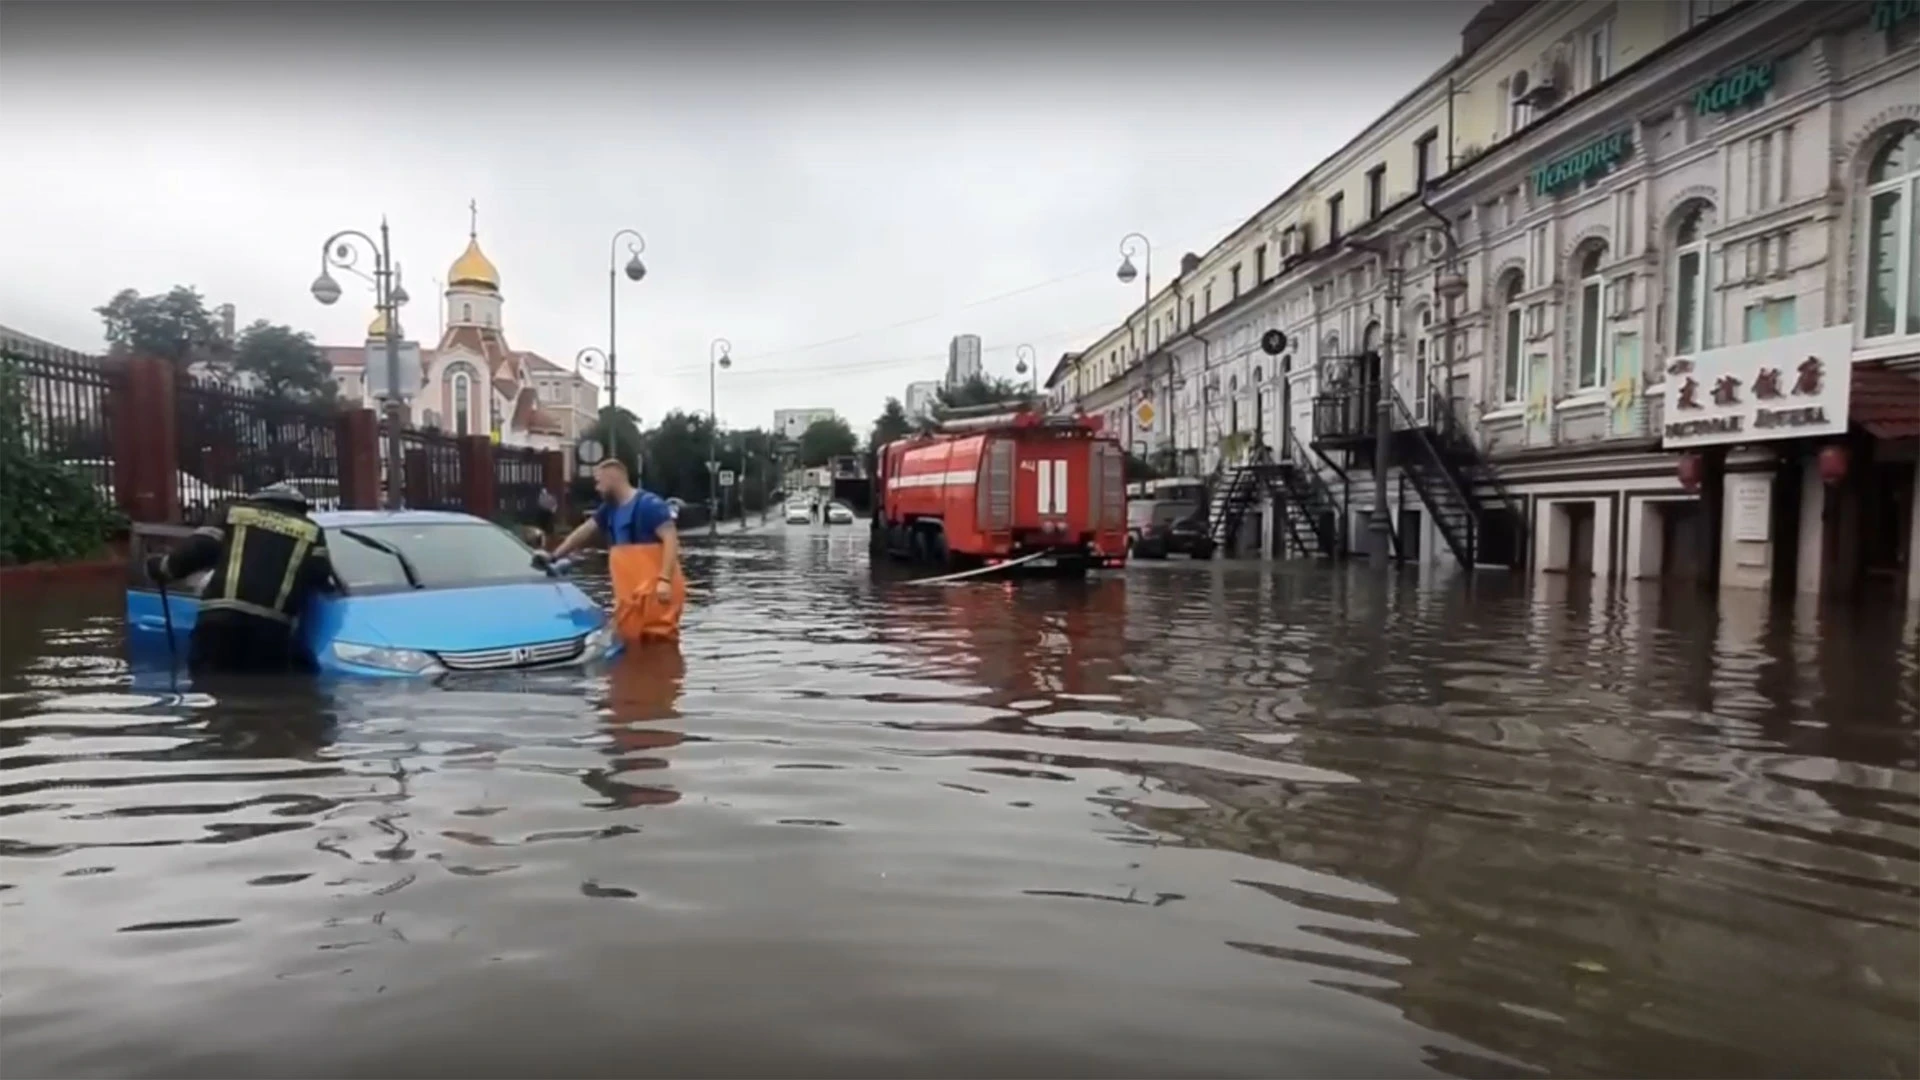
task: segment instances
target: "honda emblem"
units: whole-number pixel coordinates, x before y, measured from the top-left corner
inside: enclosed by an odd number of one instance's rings
[[[523,665],[531,661],[533,657],[533,650],[528,647],[515,647],[512,652],[513,662],[518,665]]]

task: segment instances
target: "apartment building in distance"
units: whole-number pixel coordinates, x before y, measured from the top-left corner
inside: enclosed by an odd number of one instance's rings
[[[938,401],[938,392],[942,385],[939,380],[921,380],[908,383],[903,400],[903,409],[910,419],[918,420],[932,416],[932,408]]]
[[[945,381],[948,386],[956,386],[983,374],[981,338],[972,334],[960,334],[951,339],[949,347],[949,358]]]
[[[1912,2],[1502,2],[1486,5],[1465,30],[1459,54],[1218,245],[1183,263],[1168,285],[1049,380],[1087,413],[1146,398],[1168,422],[1143,435],[1150,449],[1182,449],[1224,477],[1245,466],[1271,473],[1240,531],[1267,552],[1352,553],[1376,540],[1432,572],[1489,566],[1608,579],[1660,578],[1822,594],[1888,585],[1919,598],[1920,294],[1920,19]],[[1374,484],[1373,454],[1382,404],[1391,418],[1386,484]],[[1286,337],[1279,354],[1259,347],[1269,329]]]
[[[774,416],[774,433],[776,438],[795,442],[815,422],[835,419],[837,414],[831,408],[798,408],[776,410]]]

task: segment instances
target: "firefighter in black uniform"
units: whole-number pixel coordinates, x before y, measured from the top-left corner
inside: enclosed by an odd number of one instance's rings
[[[308,517],[308,502],[298,490],[278,483],[226,507],[217,524],[199,528],[179,547],[168,555],[153,555],[147,561],[147,573],[158,583],[177,580],[210,568],[213,572],[202,591],[197,621],[191,637],[188,666],[195,673],[278,673],[304,669],[306,659],[300,651],[295,632],[310,595],[333,581],[321,528]]]

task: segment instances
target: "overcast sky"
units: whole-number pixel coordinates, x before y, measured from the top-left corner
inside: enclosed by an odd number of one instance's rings
[[[469,199],[478,200],[480,243],[502,272],[508,341],[567,365],[582,346],[606,346],[609,238],[624,226],[646,236],[648,277],[619,287],[620,400],[650,424],[670,408],[706,409],[709,342],[730,338],[736,366],[719,377],[719,415],[727,426],[768,425],[776,407],[832,406],[860,430],[909,380],[940,377],[953,334],[979,333],[990,374],[1012,375],[1017,344],[1032,344],[1044,370],[1121,319],[1141,294],[1114,281],[1120,237],[1137,229],[1154,240],[1156,279],[1245,219],[1447,59],[1476,1],[1174,4],[563,5],[476,2],[234,5],[33,3],[0,4],[0,136],[10,153],[0,188],[0,322],[81,349],[102,343],[95,307],[124,286],[151,293],[186,283],[252,319],[289,323],[328,344],[358,344],[372,311],[370,290],[323,309],[308,295],[323,238],[343,227],[372,231],[386,214],[411,295],[409,336],[437,333],[437,283],[465,243]]]

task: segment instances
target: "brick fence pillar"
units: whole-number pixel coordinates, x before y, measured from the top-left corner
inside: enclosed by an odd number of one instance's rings
[[[493,445],[489,436],[481,435],[459,436],[462,484],[461,503],[467,513],[490,520],[496,516],[498,509]]]
[[[171,363],[157,358],[137,355],[125,358],[123,375],[111,389],[108,404],[112,426],[115,500],[131,522],[171,524],[181,520],[178,484],[178,428],[176,375]]]
[[[355,408],[343,411],[337,420],[336,439],[341,505],[343,509],[364,510],[378,509],[381,505],[381,460],[378,415],[372,409]]]

